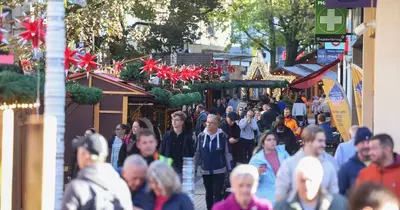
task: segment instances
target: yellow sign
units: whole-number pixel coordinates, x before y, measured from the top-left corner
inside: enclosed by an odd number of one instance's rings
[[[330,107],[331,111],[331,117],[334,121],[336,125],[337,130],[341,135],[344,141],[349,141],[349,129],[351,125],[349,103],[344,91],[341,85],[336,81],[329,79],[323,79],[323,87],[324,91],[327,96],[328,103]]]
[[[355,101],[359,125],[362,125],[362,94],[363,88],[362,75],[363,77],[362,69],[359,67],[353,64],[352,67],[352,78]]]

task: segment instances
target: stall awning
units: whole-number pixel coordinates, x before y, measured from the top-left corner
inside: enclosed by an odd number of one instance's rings
[[[306,89],[311,87],[318,83],[324,76],[326,74],[327,74],[330,69],[340,62],[340,59],[337,59],[331,63],[322,67],[321,69],[306,76],[297,79],[290,84],[289,87],[295,89]]]

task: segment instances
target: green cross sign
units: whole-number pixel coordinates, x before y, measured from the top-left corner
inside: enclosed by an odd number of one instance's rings
[[[345,42],[346,36],[346,27],[347,9],[327,9],[325,6],[325,0],[316,0],[316,17],[315,34],[315,38],[316,42]]]

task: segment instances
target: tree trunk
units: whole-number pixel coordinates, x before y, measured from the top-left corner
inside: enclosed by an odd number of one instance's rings
[[[275,69],[277,65],[276,64],[276,50],[277,46],[276,35],[276,29],[274,23],[274,15],[273,4],[272,0],[267,0],[267,4],[269,4],[271,10],[268,18],[269,36],[269,41],[270,53],[271,61],[270,59],[271,70]]]
[[[65,30],[64,17],[65,15],[64,0],[48,0],[47,11],[47,22],[46,45],[46,69],[45,84],[44,107],[44,114],[45,118],[56,118],[57,124],[57,134],[56,139],[45,139],[45,141],[57,141],[55,160],[56,165],[51,168],[55,170],[55,180],[49,180],[49,182],[55,181],[55,191],[54,195],[49,195],[48,199],[54,199],[54,209],[61,209],[61,205],[63,196],[64,176],[64,142],[65,120],[65,97],[66,93],[65,86],[64,63],[65,37]],[[49,127],[49,121],[45,121],[44,127]]]
[[[295,40],[287,40],[286,43],[286,57],[285,66],[294,66],[296,63],[296,59],[298,55],[299,41]]]

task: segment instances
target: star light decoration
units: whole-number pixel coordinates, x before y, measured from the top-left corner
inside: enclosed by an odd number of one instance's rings
[[[86,70],[87,76],[88,78],[90,70],[93,68],[93,69],[97,69],[97,65],[99,65],[93,60],[97,59],[97,56],[95,55],[91,55],[90,52],[88,52],[84,54],[86,55],[80,56],[82,55],[78,55],[78,57],[80,60],[78,66],[80,68],[82,68]]]
[[[26,29],[25,31],[18,34],[17,36],[21,39],[18,41],[24,45],[31,40],[33,48],[36,49],[39,47],[39,42],[45,43],[45,35],[46,35],[45,31],[44,18],[40,18],[32,22],[30,18],[26,17],[23,21],[16,19],[17,22]]]
[[[2,28],[0,28],[0,41],[5,44],[8,45],[9,43],[5,38],[3,34],[6,33],[8,33],[8,31]],[[9,12],[6,12],[0,15],[0,20],[1,20],[9,14]]]
[[[113,60],[114,70],[118,73],[122,71],[120,70],[122,70],[124,66],[123,67],[124,61],[125,60],[120,61],[117,61]]]
[[[162,64],[158,69],[158,70],[156,74],[156,76],[162,80],[164,80],[168,79],[169,75],[169,72],[172,71],[172,67],[167,66],[166,64]]]
[[[76,66],[78,65],[78,61],[75,57],[78,50],[73,50],[67,47],[66,46],[64,53],[64,68],[66,76],[68,75],[69,67],[70,69],[71,65]]]
[[[142,67],[142,71],[139,73],[143,73],[144,72],[150,75],[152,75],[153,72],[157,72],[158,70],[158,65],[157,65],[160,60],[158,60],[154,61],[150,56],[149,60],[145,61],[147,60],[142,59],[143,64],[144,62],[144,67]]]
[[[184,66],[181,67],[179,71],[180,73],[180,79],[184,81],[182,82],[186,82],[193,79],[193,75],[191,70],[189,70],[189,68],[184,65]]]

